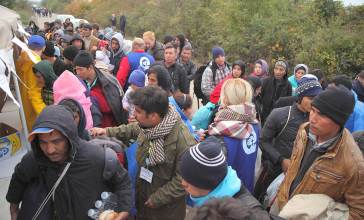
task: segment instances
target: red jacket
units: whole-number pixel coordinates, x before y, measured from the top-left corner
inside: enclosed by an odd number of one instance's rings
[[[210,96],[210,102],[214,104],[217,104],[220,98],[220,95],[223,83],[227,80],[233,78],[231,73],[230,75],[229,75],[223,80],[219,83],[217,84]]]

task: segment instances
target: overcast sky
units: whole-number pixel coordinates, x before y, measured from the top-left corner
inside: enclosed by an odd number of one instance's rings
[[[364,4],[364,0],[343,0],[345,6],[347,6],[351,4],[353,5],[357,5]],[[30,0],[33,2],[40,2],[43,0]]]

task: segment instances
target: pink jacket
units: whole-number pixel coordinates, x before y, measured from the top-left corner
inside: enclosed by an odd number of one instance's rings
[[[86,89],[84,85],[80,81],[74,74],[67,70],[60,75],[54,83],[53,88],[54,104],[58,104],[62,100],[66,98],[70,98],[75,100],[79,102],[83,108],[86,118],[86,129],[89,129],[93,127],[93,121],[91,111],[91,106],[92,104],[90,98],[85,96]]]

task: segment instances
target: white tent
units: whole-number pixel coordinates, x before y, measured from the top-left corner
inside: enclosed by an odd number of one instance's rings
[[[14,63],[14,56],[16,57],[18,54],[16,49],[14,49],[12,40],[17,37],[21,37],[27,34],[21,25],[20,20],[20,16],[15,12],[5,7],[0,6],[0,48],[0,94],[0,115],[1,113],[2,107],[5,101],[4,97],[4,93],[13,100],[15,104],[19,107],[19,112],[22,126],[21,127],[20,135],[21,147],[30,150],[30,144],[26,140],[28,133],[24,112],[22,105],[18,81]],[[10,89],[10,81],[11,77],[13,79],[16,95],[16,99],[13,95]],[[6,157],[2,157],[0,160],[4,159]]]

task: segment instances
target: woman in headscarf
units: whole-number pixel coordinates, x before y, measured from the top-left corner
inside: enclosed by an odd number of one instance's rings
[[[295,66],[294,70],[293,75],[291,75],[288,79],[292,87],[292,94],[296,96],[295,91],[298,86],[298,82],[306,73],[307,75],[309,70],[307,66],[308,65],[303,64],[299,64]]]
[[[250,75],[250,76],[254,76],[260,78],[265,78],[269,76],[269,67],[267,63],[264,59],[260,59],[256,61],[254,65],[254,70]]]

